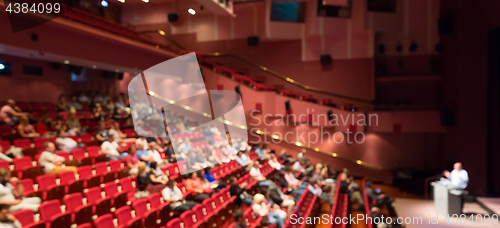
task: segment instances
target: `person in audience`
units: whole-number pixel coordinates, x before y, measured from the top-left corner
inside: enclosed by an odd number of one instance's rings
[[[120,147],[118,143],[115,140],[114,136],[110,135],[107,139],[107,140],[102,143],[101,146],[101,152],[105,154],[108,160],[116,160],[121,159],[123,158],[120,152]]]
[[[150,142],[149,145],[149,152],[152,157],[152,161],[154,161],[156,162],[158,167],[163,167],[169,164],[167,159],[163,159],[160,153],[161,149],[157,143],[155,142]]]
[[[82,111],[82,107],[80,103],[78,101],[77,96],[72,96],[70,101],[68,103],[69,107],[74,109],[75,110],[79,112]]]
[[[187,154],[192,148],[192,144],[189,138],[187,137],[186,137],[183,142],[180,138],[178,141],[178,143],[180,143],[178,147],[178,151],[182,152]]]
[[[140,136],[140,137],[136,139],[136,145],[138,150],[148,150],[148,143],[146,137],[142,136]],[[139,122],[139,123],[143,123],[141,122],[143,121]],[[138,145],[141,144],[141,146]]]
[[[293,165],[293,167],[294,171],[304,173],[306,171],[304,167],[304,160],[301,158],[297,160]]]
[[[233,214],[234,220],[234,224],[233,228],[247,228],[244,217],[244,214],[242,210],[235,210],[235,212]]]
[[[266,204],[270,204],[272,209],[274,209],[273,212],[279,215],[279,217],[283,219],[284,220],[288,219],[287,218],[288,213],[282,210],[281,206],[278,204],[274,203],[272,199],[270,197],[270,193],[266,189],[262,189],[260,194],[264,195],[265,198],[264,201]]]
[[[69,105],[66,101],[66,97],[64,95],[60,95],[58,98],[57,109],[58,112],[65,112],[69,111]]]
[[[212,165],[206,159],[202,149],[196,149],[196,155],[195,159],[196,163],[200,170],[201,169],[202,169]]]
[[[11,206],[6,204],[0,204],[0,227],[3,228],[22,228],[22,226],[20,222],[10,213],[10,210]]]
[[[467,171],[463,169],[462,163],[458,162],[454,164],[454,170],[450,173],[449,171],[445,170],[442,174],[449,179],[450,183],[448,187],[450,189],[457,189],[462,190],[466,188],[468,184],[469,179]]]
[[[80,91],[78,97],[78,101],[81,103],[89,104],[90,103],[90,99],[88,97],[85,93],[84,91]]]
[[[186,201],[184,198],[182,191],[176,186],[176,182],[173,180],[169,180],[166,185],[166,186],[162,191],[162,195],[165,202],[169,203],[170,206],[174,211],[182,213],[192,209],[193,207],[197,205],[197,203],[192,201]]]
[[[52,131],[52,119],[50,115],[46,114],[44,114],[40,119],[40,120],[36,125],[36,131],[41,135],[44,137],[50,137],[54,135],[56,133]]]
[[[132,175],[137,175],[138,171],[138,167],[139,159],[136,153],[136,147],[134,144],[129,147],[127,155],[125,158],[125,164],[129,169],[129,174]]]
[[[95,132],[95,138],[100,142],[98,143],[103,144],[109,138],[109,134],[106,128],[105,127],[105,122],[103,121],[99,121],[97,125],[98,125],[98,129]]]
[[[59,115],[57,115],[55,120],[53,121],[52,122],[52,127],[53,131],[57,133],[58,132],[61,130],[67,131],[68,129],[67,125],[64,123],[64,119],[63,116]]]
[[[247,164],[251,164],[251,159],[246,155],[244,150],[240,150],[239,152],[238,150],[236,161],[237,161],[239,165],[244,166],[249,165]]]
[[[253,201],[249,194],[246,192],[246,188],[248,184],[244,182],[240,185],[238,185],[236,177],[232,176],[229,180],[230,180],[230,189],[229,189],[231,196],[236,196],[235,202],[238,207],[240,207],[242,202],[248,205],[254,204],[253,203]]]
[[[210,195],[205,192],[211,192],[211,189],[203,183],[199,177],[197,172],[192,172],[189,178],[185,180],[185,184],[186,190],[191,192],[192,197],[193,201],[200,203],[201,203],[206,199],[210,198]]]
[[[288,184],[288,188],[291,188],[292,190],[292,194],[298,196],[296,195],[301,195],[305,189],[307,185],[308,184],[304,182],[297,179],[294,174],[293,175],[292,168],[289,166],[287,166],[284,173],[285,180],[286,180]]]
[[[81,126],[80,121],[76,116],[76,111],[74,108],[70,108],[67,118],[65,121],[65,123],[68,127],[68,134],[71,135],[77,135],[81,133],[83,133],[82,130]]]
[[[66,136],[66,132],[64,130],[60,130],[57,137],[55,141],[56,145],[59,150],[66,151],[70,153],[73,149],[85,147],[84,146],[83,144],[78,144],[75,140],[71,138]]]
[[[110,128],[108,132],[108,135],[114,135],[116,139],[120,142],[124,139],[128,138],[127,137],[125,134],[120,131],[120,127],[118,122],[114,121],[113,121],[110,126]]]
[[[282,164],[287,165],[291,163],[290,155],[289,157],[286,153],[286,149],[282,149],[280,152],[279,158],[285,162]]]
[[[269,161],[269,165],[273,168],[278,171],[280,171],[282,167],[280,162],[278,160],[275,154],[271,154],[271,159]]]
[[[151,175],[155,175],[150,171],[149,171],[144,162],[139,162],[138,166],[137,185],[138,185],[140,190],[143,191],[147,191],[151,193],[155,193],[160,192],[163,190],[164,186],[165,185],[160,182],[155,182],[151,179]]]
[[[20,180],[16,177],[11,177],[11,171],[4,168],[0,168],[0,204],[5,204],[11,206],[11,211],[13,212],[25,209],[29,209],[36,213],[38,212],[39,205],[41,204],[41,199],[37,197],[24,197],[24,188]],[[16,187],[13,186],[16,185]]]
[[[383,205],[387,206],[388,211],[391,216],[397,216],[397,214],[393,206],[392,205],[392,201],[386,194],[382,193],[376,193],[378,192],[373,189],[373,184],[370,178],[365,181],[366,193],[369,199],[375,200],[375,203],[376,207],[382,207]]]
[[[234,158],[234,155],[232,151],[233,148],[226,142],[224,142],[222,141],[219,148],[221,157],[221,161],[226,162],[228,162]]]
[[[15,101],[11,99],[8,99],[6,103],[0,110],[0,119],[5,123],[8,125],[13,126],[19,124],[19,118],[24,116],[28,117],[29,113],[25,112],[21,112],[23,111],[18,107],[16,105]]]
[[[308,191],[311,192],[313,194],[318,196],[319,198],[323,193],[323,192],[321,188],[319,186],[318,182],[312,179],[309,180]]]
[[[177,159],[182,160],[182,157],[176,153],[174,151],[173,146],[170,140],[167,140],[163,147],[164,147],[165,153],[165,154],[168,158],[169,163],[174,163],[178,161],[179,160]]]
[[[221,190],[222,189],[226,188],[227,186],[225,182],[220,182],[220,181],[215,179],[211,170],[211,167],[209,166],[204,169],[205,170],[200,170],[200,177],[203,176],[205,181],[205,184],[208,186],[212,186],[217,185],[217,189]]]
[[[223,162],[219,159],[219,158],[215,149],[213,145],[208,145],[206,156],[207,161],[212,164],[219,164]]]
[[[253,212],[259,215],[259,216],[267,218],[268,224],[272,224],[277,226],[277,228],[280,228],[284,226],[284,221],[276,211],[276,209],[272,207],[272,203],[270,203],[266,204],[264,200],[265,200],[265,196],[261,194],[256,194],[254,197],[252,207]]]
[[[280,178],[278,177],[274,177],[273,179],[273,183],[270,185],[268,189],[270,198],[274,203],[283,207],[287,208],[287,214],[290,215],[292,211],[295,204],[295,202],[293,196],[288,195],[284,194],[282,189],[279,186],[280,182]]]
[[[271,180],[267,180],[262,174],[260,170],[260,165],[259,161],[255,161],[253,164],[253,167],[251,168],[249,173],[254,180],[258,181],[257,185],[260,186],[269,186],[272,182]]]
[[[342,173],[340,175],[340,182],[339,191],[343,193],[345,193],[349,195],[350,199],[353,199],[357,202],[359,210],[364,208],[364,200],[359,190],[359,188],[356,183],[354,183],[353,179],[348,176],[348,169],[344,168]]]
[[[44,145],[45,152],[44,150],[40,155],[38,162],[40,166],[44,167],[44,173],[49,174],[53,174],[57,175],[61,172],[66,171],[71,171],[75,173],[75,174],[79,174],[78,173],[77,167],[71,166],[64,166],[65,158],[57,155],[54,153],[56,150],[55,144],[49,141],[44,144]]]
[[[24,156],[22,150],[22,148],[17,148],[19,147],[12,146],[9,148],[5,148],[5,149],[0,146],[0,160],[5,160],[10,162],[14,161],[11,159],[16,158],[20,158]]]
[[[141,161],[145,162],[147,167],[149,167],[152,160],[153,160],[153,156],[151,155],[147,149],[144,149],[144,146],[142,142],[139,142],[137,145],[137,152],[136,150],[137,155]]]
[[[187,155],[185,161],[186,159],[186,164],[185,162],[188,171],[193,171],[198,170],[204,168],[204,164],[198,162],[197,156],[194,150],[190,150]]]
[[[168,178],[166,174],[158,167],[156,161],[152,161],[150,165],[150,177],[153,183],[157,184],[158,183],[165,185],[169,179]]]
[[[35,128],[29,123],[29,119],[27,116],[23,116],[21,117],[20,118],[20,122],[18,126],[18,132],[21,137],[26,138],[35,138],[40,136],[40,134],[36,132]]]
[[[93,115],[95,120],[101,121],[105,121],[106,115],[106,114],[103,109],[100,103],[95,103],[95,107],[93,109]]]

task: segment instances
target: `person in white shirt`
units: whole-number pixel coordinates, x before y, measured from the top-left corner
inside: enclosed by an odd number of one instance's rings
[[[259,161],[255,161],[254,164],[255,165],[251,168],[249,173],[254,180],[258,181],[257,185],[260,186],[266,186],[266,187],[272,184],[272,181],[270,180],[266,180],[266,179],[262,174],[260,170],[260,165]]]
[[[137,150],[148,150],[148,145],[147,141],[145,137],[140,137],[135,141],[137,148]],[[139,144],[141,144],[141,147],[139,147]]]
[[[59,156],[54,153],[56,149],[54,143],[50,142],[46,142],[44,145],[45,151],[41,153],[39,158],[38,160],[38,164],[43,167],[44,167],[44,173],[49,174],[53,174],[57,175],[61,172],[66,171],[71,171],[75,173],[76,174],[78,174],[78,170],[77,167],[73,166],[65,166],[64,161],[65,163],[65,158],[61,156]]]
[[[108,131],[108,135],[114,135],[118,142],[120,142],[124,139],[126,139],[126,135],[120,131],[120,127],[118,122],[114,121],[116,122],[112,122],[111,125],[110,129]]]
[[[180,189],[176,186],[176,182],[172,180],[169,180],[166,185],[166,186],[162,191],[162,195],[165,201],[166,202],[170,202],[170,204],[169,204],[173,210],[182,213],[186,211],[191,210],[198,203],[191,201],[186,201],[183,196],[183,194]]]
[[[303,159],[300,159],[294,163],[293,168],[296,172],[300,172],[303,173],[305,172],[305,168],[303,166],[304,162]]]
[[[20,222],[11,214],[10,213],[10,207],[12,206],[5,204],[0,204],[0,228],[22,228],[22,226]]]
[[[271,159],[269,161],[269,165],[276,170],[280,171],[282,167],[281,164],[277,159],[276,155],[275,154],[271,154]]]
[[[458,162],[454,164],[454,170],[450,173],[449,171],[445,170],[442,174],[449,179],[450,183],[449,188],[452,189],[458,189],[462,190],[466,188],[468,184],[469,179],[467,171],[463,169],[462,163]]]
[[[73,139],[66,136],[66,132],[64,130],[60,130],[57,137],[55,142],[57,147],[59,150],[66,151],[71,153],[72,150],[77,148],[81,148],[82,146],[80,145],[74,140]]]
[[[28,209],[33,210],[35,213],[38,212],[39,205],[41,204],[41,199],[37,197],[23,197],[24,191],[23,185],[20,180],[16,177],[11,177],[11,171],[4,168],[0,168],[0,204],[5,204],[11,206],[11,211],[14,212],[19,210]],[[18,185],[15,188],[13,184]]]
[[[152,157],[152,160],[155,161],[156,161],[158,167],[162,167],[168,165],[168,161],[163,159],[159,151],[158,152],[159,147],[157,143],[156,142],[152,142],[150,143],[149,144],[149,153]]]
[[[108,140],[102,143],[101,148],[101,152],[105,154],[108,160],[114,160],[121,159],[122,157],[119,151],[120,149],[120,147],[116,141],[114,135],[109,135]]]
[[[282,217],[277,212],[279,211],[278,207],[271,207],[272,203],[267,203],[265,200],[265,196],[261,194],[256,194],[253,199],[254,203],[252,206],[252,211],[262,217],[266,216],[270,224],[273,224],[280,228],[284,226],[284,221]]]

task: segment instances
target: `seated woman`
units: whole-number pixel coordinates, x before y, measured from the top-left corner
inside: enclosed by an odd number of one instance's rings
[[[156,161],[152,161],[150,164],[150,170],[149,174],[151,179],[153,183],[160,183],[164,185],[166,184],[169,179],[165,173],[158,167],[157,168],[157,163]]]
[[[143,191],[148,191],[152,194],[153,193],[161,192],[163,189],[165,185],[160,182],[155,182],[151,179],[151,175],[155,175],[151,173],[151,171],[148,172],[146,168],[146,164],[144,162],[140,162],[138,166],[137,185],[138,185],[140,190]]]
[[[20,119],[20,123],[18,126],[18,132],[22,138],[33,138],[38,137],[40,136],[39,132],[38,134],[33,126],[34,125],[29,124],[29,120],[27,116],[22,116]]]
[[[72,108],[71,109],[65,121],[65,123],[68,127],[68,135],[77,135],[81,133],[83,133],[82,130],[79,119],[75,116],[76,110]]]
[[[210,198],[210,195],[205,192],[211,192],[211,189],[207,186],[205,184],[198,176],[198,172],[192,172],[190,177],[189,178],[185,180],[185,184],[186,190],[191,192],[192,197],[193,201],[200,203],[201,203],[206,199]]]
[[[57,109],[57,111],[61,112],[62,111],[68,111],[69,109],[69,105],[66,101],[66,97],[64,95],[60,95],[58,98]]]
[[[214,178],[213,174],[210,167],[205,167],[207,168],[197,171],[199,172],[198,175],[202,180],[205,184],[207,186],[214,187],[216,186],[218,190],[221,190],[228,186],[227,185],[225,182],[220,182]]]
[[[40,119],[40,120],[36,125],[36,131],[41,135],[45,137],[50,137],[54,135],[55,135],[55,133],[52,128],[52,123],[53,121],[50,115],[46,114],[44,114]]]
[[[266,203],[265,198],[265,196],[261,194],[256,194],[253,199],[254,203],[253,202],[252,208],[253,212],[257,214],[262,217],[267,218],[267,223],[276,225],[278,227],[276,228],[280,228],[284,226],[284,222],[283,218],[281,218],[279,214],[274,211],[278,211],[277,210],[274,205],[274,207],[272,207],[273,203]]]
[[[281,170],[282,166],[281,165],[277,159],[276,155],[275,154],[271,154],[271,159],[269,161],[269,165],[273,168],[278,171]]]
[[[0,168],[0,204],[4,204],[11,205],[11,212],[13,212],[25,209],[29,209],[36,213],[41,203],[41,199],[37,197],[28,197],[30,198],[23,197],[23,186],[20,180],[16,177],[11,177],[11,171],[4,168]],[[14,184],[18,186],[14,188]]]
[[[138,172],[138,167],[139,159],[136,153],[136,146],[133,144],[129,147],[127,156],[125,158],[125,165],[128,169],[129,167],[129,174],[132,175],[136,175]]]
[[[214,147],[215,146],[209,145],[207,149],[206,150],[206,159],[209,163],[214,164],[218,164],[223,162],[218,158],[217,152]]]
[[[128,138],[127,137],[123,132],[121,132],[119,123],[115,121],[113,121],[110,126],[110,130],[109,128],[108,133],[110,135],[114,135],[116,139],[120,142],[124,139]]]
[[[287,166],[285,170],[284,177],[288,184],[288,188],[294,189],[292,191],[293,196],[294,195],[301,195],[307,186],[307,182],[303,182],[297,179],[292,171],[292,168],[289,166]]]

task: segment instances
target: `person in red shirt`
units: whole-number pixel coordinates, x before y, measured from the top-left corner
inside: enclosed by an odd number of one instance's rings
[[[126,165],[129,169],[129,174],[132,175],[136,175],[138,172],[138,163],[139,159],[136,153],[136,147],[135,145],[131,145],[128,150],[128,154],[125,158],[125,163]]]
[[[198,176],[198,172],[192,172],[190,178],[185,180],[185,184],[186,190],[191,192],[191,195],[193,195],[193,201],[200,203],[201,203],[206,199],[210,198],[210,195],[205,192],[211,192],[211,189],[207,186],[205,184]]]

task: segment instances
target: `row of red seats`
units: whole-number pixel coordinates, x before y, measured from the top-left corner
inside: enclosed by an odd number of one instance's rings
[[[365,214],[367,218],[370,217],[371,217],[370,205],[370,201],[369,200],[366,191],[366,179],[363,179],[362,182],[362,188],[361,190],[363,194],[365,210]],[[367,223],[367,228],[373,228],[373,227],[372,223]]]
[[[334,201],[332,209],[332,217],[334,221],[338,221],[337,218],[341,219],[346,217],[348,209],[348,198],[347,194],[343,193],[340,192],[340,185],[341,181],[340,178],[340,174],[337,180],[337,184],[335,192]],[[338,227],[345,228],[347,223],[338,223],[332,222],[334,223],[330,224],[330,228],[336,228]]]
[[[26,102],[20,101],[15,104],[24,112],[44,112],[42,111],[51,112],[55,112],[56,110],[55,105],[49,102]],[[7,104],[6,103],[5,101],[1,102],[0,103],[0,108]]]

